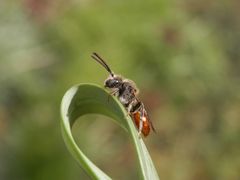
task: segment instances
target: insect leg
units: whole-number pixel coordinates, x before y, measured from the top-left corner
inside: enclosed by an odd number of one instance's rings
[[[111,95],[115,96],[119,91],[119,89],[117,89],[109,93],[108,97],[108,101],[109,103],[109,99]]]
[[[144,107],[143,103],[141,103],[140,110],[140,116],[139,127],[138,132],[139,138],[141,135],[141,134],[143,127],[143,123],[144,111]]]
[[[127,115],[126,116],[130,115],[138,111],[141,107],[141,105],[139,106],[137,106],[138,104],[137,105],[138,101],[137,102],[135,98],[133,101],[131,101],[127,107]]]
[[[128,105],[127,110],[127,115],[126,116],[130,115],[133,107],[133,102],[132,102]]]

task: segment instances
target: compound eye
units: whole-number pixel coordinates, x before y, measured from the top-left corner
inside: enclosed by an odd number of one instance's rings
[[[116,85],[120,85],[120,81],[118,80],[116,80],[115,83]]]

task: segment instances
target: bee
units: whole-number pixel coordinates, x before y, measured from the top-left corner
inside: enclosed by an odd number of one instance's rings
[[[146,110],[145,111],[144,105],[138,98],[137,96],[139,92],[139,91],[134,82],[128,79],[126,79],[119,75],[114,74],[114,73],[107,64],[97,53],[92,53],[91,57],[104,67],[109,73],[109,76],[105,81],[103,86],[111,90],[110,95],[116,96],[119,100],[120,102],[125,108],[127,112],[127,115],[131,115],[130,116],[134,122],[136,127],[138,131],[139,136],[144,135],[145,137],[149,135],[151,128],[155,133],[155,130],[151,121],[150,120]]]

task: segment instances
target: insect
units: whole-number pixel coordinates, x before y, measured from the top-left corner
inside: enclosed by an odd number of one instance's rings
[[[109,73],[109,77],[105,80],[104,85],[105,87],[110,89],[111,90],[110,94],[116,96],[127,111],[127,115],[131,115],[130,116],[134,122],[136,127],[137,127],[139,135],[139,137],[142,133],[145,137],[149,135],[151,128],[155,133],[155,130],[151,121],[150,120],[142,102],[137,98],[138,92],[139,92],[134,82],[128,79],[123,78],[119,75],[114,74],[114,73],[109,67],[105,61],[96,53],[92,53],[91,57],[104,67]]]

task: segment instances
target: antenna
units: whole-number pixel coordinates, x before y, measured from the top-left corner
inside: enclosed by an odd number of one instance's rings
[[[93,52],[94,53],[90,56],[99,63],[109,72],[112,77],[114,77],[114,74],[106,63],[97,53]]]

